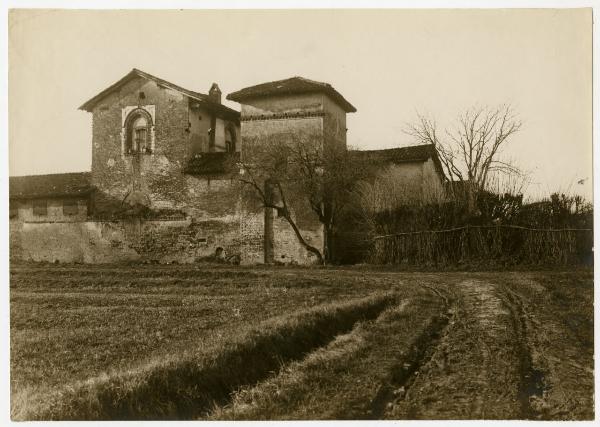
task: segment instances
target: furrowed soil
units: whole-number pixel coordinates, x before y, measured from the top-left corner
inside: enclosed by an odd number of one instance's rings
[[[405,273],[351,269],[252,268],[190,265],[162,266],[104,266],[18,264],[11,266],[11,407],[13,419],[497,419],[593,420],[593,273],[585,272]]]

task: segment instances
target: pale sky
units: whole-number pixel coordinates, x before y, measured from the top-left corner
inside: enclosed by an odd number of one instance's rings
[[[348,116],[348,144],[366,150],[411,145],[413,140],[402,132],[406,122],[414,121],[417,111],[428,114],[442,124],[450,124],[459,113],[472,106],[510,103],[523,121],[523,128],[508,144],[504,155],[532,174],[529,194],[546,195],[559,189],[592,197],[592,9],[501,10],[483,10],[225,11],[95,11],[27,10],[11,11],[9,18],[9,154],[10,176],[91,170],[91,114],[77,110],[80,105],[135,67],[189,89],[207,93],[212,82],[218,82],[224,95],[244,87],[296,75],[330,83],[359,110]],[[227,102],[229,106],[239,110],[239,104]],[[582,186],[576,181],[588,178]]]

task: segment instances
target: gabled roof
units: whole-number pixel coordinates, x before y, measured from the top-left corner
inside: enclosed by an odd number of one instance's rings
[[[389,163],[397,164],[411,162],[424,162],[431,158],[442,177],[445,177],[441,163],[439,159],[437,151],[433,144],[422,144],[418,145],[388,149],[374,150],[358,150],[350,151],[351,155],[355,156],[361,160],[374,165],[379,165]]]
[[[90,172],[80,172],[76,173],[70,173],[9,177],[9,198],[14,199],[22,199],[48,197],[61,197],[84,196],[88,195],[93,189]]]
[[[200,153],[188,161],[188,163],[184,171],[185,173],[195,175],[211,175],[229,173],[234,171],[234,166],[240,159],[240,153],[238,152],[233,153],[225,152],[209,152],[205,153]]]
[[[211,100],[208,95],[186,89],[160,78],[134,68],[129,73],[119,80],[99,93],[78,108],[85,111],[91,112],[97,103],[107,95],[113,91],[121,87],[133,79],[140,77],[149,80],[154,81],[157,85],[169,88],[199,102],[204,107],[213,112],[239,119],[239,112]]]
[[[351,104],[338,92],[329,84],[312,80],[297,76],[287,79],[260,84],[242,89],[227,95],[227,99],[239,102],[249,99],[254,99],[268,96],[285,95],[305,93],[323,93],[329,96],[335,102],[347,112],[357,112],[356,108]]]

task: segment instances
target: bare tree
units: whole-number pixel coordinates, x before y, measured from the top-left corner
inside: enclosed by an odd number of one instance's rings
[[[333,240],[340,212],[345,208],[352,195],[352,188],[364,169],[355,165],[354,159],[348,152],[343,144],[323,143],[316,138],[300,133],[287,133],[280,135],[275,135],[255,141],[248,140],[245,146],[241,165],[244,172],[240,178],[243,183],[252,188],[263,207],[275,209],[280,217],[284,218],[292,228],[300,244],[307,250],[315,255],[320,263],[330,262],[333,258]],[[308,208],[323,226],[324,233],[323,252],[308,243],[297,225],[293,212],[292,205]]]
[[[476,194],[480,191],[485,189],[491,176],[495,174],[523,174],[513,163],[501,159],[500,154],[510,137],[520,130],[522,123],[508,104],[495,108],[476,108],[468,110],[458,118],[456,127],[452,130],[447,130],[440,134],[435,121],[420,114],[416,123],[408,125],[405,132],[415,137],[420,143],[431,144],[435,146],[444,169],[451,182],[461,182],[461,190],[466,190],[469,210],[473,212]],[[456,186],[451,186],[452,191],[456,190]]]

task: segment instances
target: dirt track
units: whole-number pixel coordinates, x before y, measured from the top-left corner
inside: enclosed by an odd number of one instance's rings
[[[399,391],[400,397],[390,402],[384,417],[390,419],[588,419],[593,417],[593,376],[589,367],[594,365],[590,353],[584,366],[569,358],[576,355],[562,353],[565,348],[573,348],[569,342],[577,338],[565,330],[565,325],[544,306],[540,307],[546,289],[540,284],[522,278],[508,284],[479,279],[465,280],[451,287],[442,288],[450,297],[450,319],[438,342],[434,343],[420,369]],[[559,341],[543,340],[554,334]],[[522,294],[514,289],[525,290],[529,295]],[[578,358],[586,358],[583,351]]]
[[[286,374],[273,377],[266,386],[261,384],[246,389],[239,396],[254,396],[234,400],[233,405],[216,415],[217,419],[260,419],[268,414],[268,419],[366,419],[489,419],[578,420],[593,419],[593,346],[591,306],[591,289],[565,275],[540,281],[534,273],[510,273],[505,274],[459,274],[445,276],[427,276],[420,292],[427,293],[441,305],[439,316],[447,320],[435,323],[435,330],[422,334],[411,342],[397,338],[413,327],[400,322],[391,331],[379,330],[375,339],[358,333],[354,342],[385,342],[385,352],[374,343],[361,353],[349,346],[356,354],[341,357],[343,367],[335,367],[336,373],[316,369],[310,364],[300,364],[289,369]],[[322,348],[309,358],[326,358],[333,349]],[[377,365],[377,379],[365,380]],[[351,385],[355,381],[365,385],[361,392]],[[317,401],[330,402],[326,408],[318,409]],[[334,355],[339,359],[343,351],[336,346]],[[402,309],[408,310],[413,303],[409,301]]]
[[[470,280],[461,283],[454,291],[450,320],[438,345],[433,350],[429,360],[415,377],[409,388],[405,387],[405,398],[393,403],[387,417],[395,419],[402,418],[420,419],[485,418],[520,418],[522,410],[515,402],[519,400],[520,384],[519,380],[523,362],[527,356],[521,353],[523,347],[514,311],[502,298],[495,286],[486,282]]]

